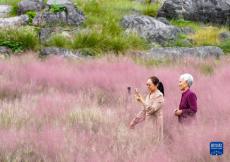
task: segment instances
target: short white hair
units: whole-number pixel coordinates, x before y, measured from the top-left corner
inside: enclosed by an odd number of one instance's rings
[[[179,80],[182,81],[186,81],[189,87],[191,87],[193,83],[193,76],[191,74],[187,73],[181,75]]]

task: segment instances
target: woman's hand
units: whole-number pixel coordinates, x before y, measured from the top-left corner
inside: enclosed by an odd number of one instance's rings
[[[177,109],[174,111],[176,116],[180,116],[182,114],[182,110]]]

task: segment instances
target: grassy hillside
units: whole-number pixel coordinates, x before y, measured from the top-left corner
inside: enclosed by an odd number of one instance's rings
[[[37,42],[36,48],[22,44],[26,41],[19,41],[25,37],[23,37],[24,33],[19,33],[11,37],[4,36],[4,31],[1,32],[0,41],[0,45],[7,45],[8,42],[15,44],[18,48],[23,50],[30,49],[36,50],[44,46],[54,46],[80,50],[85,54],[90,55],[99,55],[107,53],[123,54],[131,50],[146,50],[151,48],[151,44],[137,35],[131,33],[127,34],[120,26],[120,21],[124,15],[135,13],[139,13],[145,15],[156,16],[158,10],[161,4],[145,4],[134,1],[128,0],[74,0],[75,5],[82,10],[86,16],[86,20],[79,30],[73,34],[70,39],[60,34],[54,35],[45,45],[41,45]],[[226,27],[222,26],[221,27],[208,24],[206,25],[194,22],[182,20],[170,20],[171,24],[181,27],[191,27],[195,30],[195,34],[191,35],[183,35],[176,41],[168,44],[171,46],[189,46],[216,45],[222,48],[226,52],[230,52],[230,47],[229,40],[222,42],[219,40],[218,35],[220,32],[230,30]],[[14,6],[13,14],[16,14],[18,0],[0,0],[0,4],[10,4]],[[184,40],[188,38],[193,40],[191,44],[185,44]],[[14,33],[19,29],[11,29]],[[21,27],[20,30],[24,30],[25,27]],[[36,32],[40,29],[36,29],[32,31]]]

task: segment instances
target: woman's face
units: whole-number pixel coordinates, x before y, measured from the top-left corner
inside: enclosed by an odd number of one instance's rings
[[[183,91],[188,88],[189,88],[187,81],[180,79],[179,82],[179,87],[181,91]]]
[[[149,91],[152,92],[156,91],[157,87],[157,86],[153,84],[151,79],[148,79],[146,84]]]

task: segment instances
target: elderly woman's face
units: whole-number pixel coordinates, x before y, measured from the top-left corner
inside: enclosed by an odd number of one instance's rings
[[[157,88],[157,86],[153,84],[151,79],[148,79],[146,84],[148,89],[150,92],[154,92]]]
[[[187,81],[180,79],[179,82],[179,87],[181,91],[183,91],[187,88],[189,87]]]

